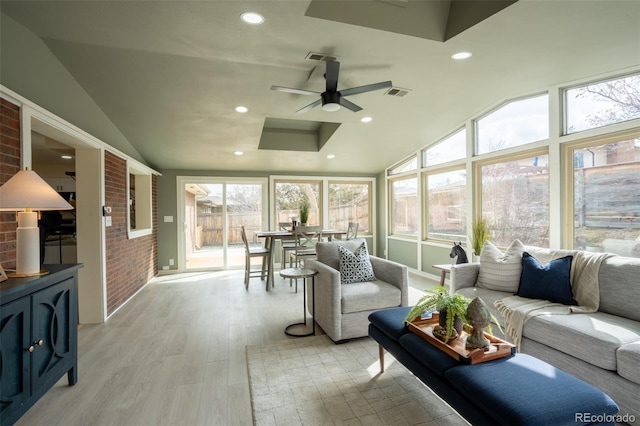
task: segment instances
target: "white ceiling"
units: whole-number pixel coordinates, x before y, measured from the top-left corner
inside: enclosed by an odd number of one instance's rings
[[[307,16],[308,0],[227,1],[182,1],[2,1],[3,12],[38,35],[142,156],[156,169],[231,170],[284,172],[375,173],[462,125],[468,119],[507,99],[545,90],[550,86],[598,77],[640,66],[640,1],[571,1],[521,0],[445,42]],[[318,108],[301,115],[294,112],[313,101],[312,97],[271,91],[271,84],[323,92],[325,83],[317,77],[307,80],[318,63],[304,59],[309,51],[335,55],[342,64],[338,89],[391,80],[394,86],[411,90],[405,97],[383,96],[383,90],[349,97],[364,110],[354,114],[344,108],[331,114]],[[319,152],[273,151],[257,150],[265,118],[336,122],[342,124]],[[267,21],[259,26],[250,26],[238,20],[241,13],[248,10],[261,12]],[[427,1],[374,1],[375,7],[397,8]],[[455,62],[450,55],[461,50],[472,51],[473,58]],[[238,114],[233,110],[238,104],[250,108],[247,114]],[[365,114],[374,118],[369,124],[359,122]],[[236,150],[245,151],[245,156],[234,156]],[[328,160],[326,154],[336,154],[336,159]]]

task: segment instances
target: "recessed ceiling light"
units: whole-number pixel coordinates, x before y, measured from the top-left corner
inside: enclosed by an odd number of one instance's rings
[[[459,52],[454,54],[450,57],[453,59],[460,60],[469,58],[473,55],[472,54],[471,52]]]
[[[237,106],[235,109],[236,112],[240,113],[244,113],[248,112],[248,108],[244,106]]]
[[[335,158],[335,155],[333,154],[328,154],[326,158],[331,159]]]
[[[70,155],[61,155],[61,158],[64,159],[71,159],[74,158]]]
[[[244,152],[240,151],[236,151],[235,150],[234,155],[239,156],[245,155],[244,154]]]
[[[366,123],[370,122],[372,121],[372,117],[366,116],[360,119],[361,122]]]
[[[257,25],[258,24],[262,24],[265,20],[265,19],[261,14],[254,12],[246,12],[241,14],[241,18],[245,23]]]

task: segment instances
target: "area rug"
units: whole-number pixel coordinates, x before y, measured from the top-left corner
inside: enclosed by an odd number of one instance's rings
[[[424,385],[390,355],[385,356],[385,373],[379,374],[378,344],[368,337],[337,345],[324,335],[298,339],[290,339],[267,344],[246,347],[254,425],[362,425],[466,425],[469,424]]]

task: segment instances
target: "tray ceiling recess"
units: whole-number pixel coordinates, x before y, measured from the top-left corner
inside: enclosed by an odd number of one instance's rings
[[[312,0],[306,12],[306,16],[365,27],[432,40],[444,42],[463,32],[518,1],[516,0],[446,0],[436,1],[414,0],[370,0],[337,2],[339,1]]]
[[[266,118],[263,127],[258,149],[263,150],[276,150],[289,151],[312,152],[319,152],[326,143],[340,126],[342,123],[308,121],[300,120]]]

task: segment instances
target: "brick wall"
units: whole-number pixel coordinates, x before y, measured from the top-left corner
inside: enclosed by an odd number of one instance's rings
[[[21,153],[20,140],[20,108],[4,99],[0,99],[0,186],[8,180],[20,170],[20,157]],[[16,249],[16,233],[17,223],[15,213],[4,212],[0,214],[0,264],[6,269],[15,269]]]
[[[157,252],[157,176],[152,177],[152,215],[153,219],[151,235],[129,239],[127,233],[127,210],[128,206],[127,171],[126,160],[105,151],[105,205],[112,207],[112,226],[106,228],[106,262],[107,314],[109,315],[126,301],[158,273]]]

